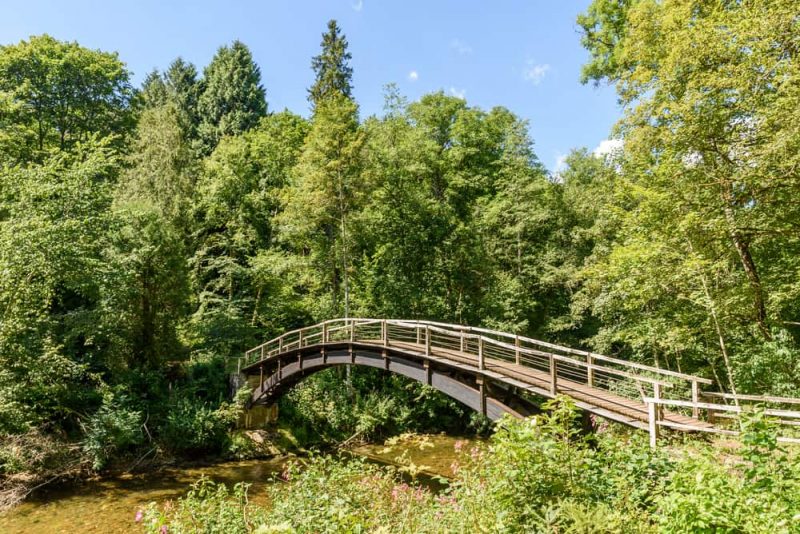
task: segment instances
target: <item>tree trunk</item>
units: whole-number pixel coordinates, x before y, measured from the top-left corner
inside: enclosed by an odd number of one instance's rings
[[[744,235],[737,229],[733,205],[733,195],[730,184],[726,184],[723,194],[724,212],[729,229],[729,235],[736,249],[753,293],[753,303],[756,323],[765,339],[770,340],[771,336],[767,323],[767,315],[763,289],[758,271],[750,251],[750,244]]]

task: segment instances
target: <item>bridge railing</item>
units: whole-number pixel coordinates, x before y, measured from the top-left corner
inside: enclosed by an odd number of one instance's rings
[[[620,397],[640,401],[646,406],[651,437],[653,445],[661,427],[728,434],[739,432],[724,423],[737,418],[745,405],[757,403],[765,407],[765,414],[783,425],[800,430],[800,412],[790,408],[800,404],[800,399],[726,394],[701,390],[701,386],[712,385],[712,381],[704,378],[558,345],[517,335],[487,329],[429,321],[354,318],[350,319],[335,319],[285,333],[250,350],[239,361],[239,369],[272,359],[282,354],[307,347],[336,343],[356,343],[401,348],[432,359],[441,358],[475,368],[484,373],[497,373],[529,383],[536,382],[554,396],[562,388],[589,387],[596,395],[606,391]],[[664,416],[666,410],[691,416],[695,423],[688,425]],[[800,441],[792,434],[782,437],[782,441]],[[695,425],[702,417],[711,425]]]
[[[712,384],[707,379],[562,346],[525,337],[487,329],[427,321],[353,318],[328,320],[315,325],[287,332],[248,351],[240,362],[240,367],[267,360],[285,352],[313,345],[340,342],[365,342],[373,344],[403,344],[415,347],[430,356],[435,353],[476,366],[481,370],[509,373],[509,367],[500,369],[497,362],[516,365],[515,372],[522,373],[528,368],[544,372],[549,376],[548,387],[553,394],[559,390],[559,383],[584,385],[631,399],[641,400],[646,397],[659,398],[669,389],[669,398],[699,401],[701,384]]]
[[[707,432],[717,434],[737,436],[741,433],[738,423],[743,413],[758,409],[774,423],[781,427],[780,434],[777,438],[779,442],[800,444],[800,410],[790,408],[800,404],[800,399],[794,398],[748,395],[738,395],[714,392],[705,392],[703,396],[706,401],[690,401],[671,399],[645,397],[644,401],[648,408],[648,420],[651,446],[654,448],[662,427],[675,429]],[[664,409],[677,410],[685,410],[690,409],[694,412],[700,412],[711,425],[704,427],[683,424],[665,419]]]

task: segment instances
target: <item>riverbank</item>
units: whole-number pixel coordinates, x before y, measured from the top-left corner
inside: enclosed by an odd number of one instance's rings
[[[44,489],[16,507],[0,515],[0,532],[11,534],[76,532],[142,532],[142,526],[135,521],[137,512],[145,509],[151,502],[161,507],[185,497],[190,487],[200,479],[206,479],[231,488],[240,483],[249,484],[248,500],[251,505],[264,506],[269,504],[267,488],[277,482],[283,484],[278,476],[289,463],[304,458],[293,454],[282,454],[271,458],[221,462],[210,464],[207,459],[194,462],[184,461],[136,473],[115,473],[53,486]],[[443,477],[452,476],[451,466],[457,451],[473,442],[468,439],[455,436],[405,434],[380,443],[357,445],[347,450],[347,457],[361,458],[377,465],[390,466],[405,474],[409,484],[414,478],[424,480],[429,487],[440,485]],[[323,457],[336,458],[341,456],[333,452],[321,453]]]
[[[453,443],[452,477],[444,488],[433,488],[406,480],[407,466],[387,467],[356,459],[319,455],[285,465],[275,483],[265,488],[268,505],[252,504],[244,487],[229,488],[206,482],[168,506],[149,505],[143,516],[143,525],[148,533],[191,531],[194,525],[220,532],[379,532],[383,533],[526,532],[684,533],[689,532],[800,533],[800,462],[795,451],[778,446],[774,427],[757,412],[742,418],[743,439],[733,442],[678,436],[651,450],[646,434],[610,426],[592,436],[582,436],[577,426],[577,412],[566,398],[548,404],[546,413],[526,420],[503,419],[487,446],[469,446]]]

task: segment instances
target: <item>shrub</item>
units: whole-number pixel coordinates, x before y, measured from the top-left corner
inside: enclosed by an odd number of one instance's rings
[[[82,447],[92,463],[93,469],[98,470],[103,468],[112,454],[142,443],[143,439],[142,426],[143,420],[141,412],[130,408],[127,397],[110,392],[106,392],[101,406],[88,420],[85,426],[85,436],[83,440]]]
[[[229,437],[228,432],[238,419],[241,408],[235,404],[223,403],[216,409],[209,402],[186,396],[181,396],[172,400],[164,421],[159,430],[159,437],[162,443],[173,452],[182,454],[197,453],[219,453],[227,447]]]

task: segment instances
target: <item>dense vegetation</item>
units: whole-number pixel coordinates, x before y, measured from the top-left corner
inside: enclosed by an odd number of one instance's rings
[[[444,490],[435,492],[421,485],[404,481],[395,470],[355,461],[316,457],[286,468],[268,489],[269,507],[250,505],[245,484],[230,488],[201,479],[185,498],[165,508],[152,504],[141,517],[146,532],[197,532],[196,525],[203,525],[203,532],[247,533],[430,532],[642,533],[731,532],[787,533],[800,531],[800,464],[789,462],[786,452],[778,448],[769,425],[758,415],[745,422],[744,446],[738,450],[696,445],[685,447],[680,455],[652,451],[641,434],[623,435],[600,433],[588,442],[575,431],[575,413],[567,400],[552,403],[549,414],[525,421],[503,420],[488,447],[457,450],[456,475]]]
[[[614,132],[622,148],[606,158],[576,148],[558,173],[548,173],[537,160],[526,122],[502,107],[484,110],[438,91],[409,103],[392,84],[386,88],[384,113],[363,118],[353,98],[349,46],[337,23],[330,22],[312,66],[316,78],[308,92],[310,117],[269,110],[259,68],[241,41],[220,48],[203,72],[179,58],[136,88],[120,57],[43,35],[0,47],[0,471],[7,483],[14,474],[101,468],[123,458],[132,466],[155,455],[226,454],[241,404],[230,400],[225,359],[283,330],[338,316],[426,318],[494,327],[710,377],[728,391],[800,395],[800,172],[800,21],[795,0],[724,2],[708,0],[595,0],[578,21],[589,56],[583,81],[615,84],[626,111]],[[304,432],[331,440],[437,427],[445,414],[450,424],[464,425],[470,414],[432,391],[380,373],[354,373],[345,392],[334,372],[307,382],[288,398],[284,410]]]

